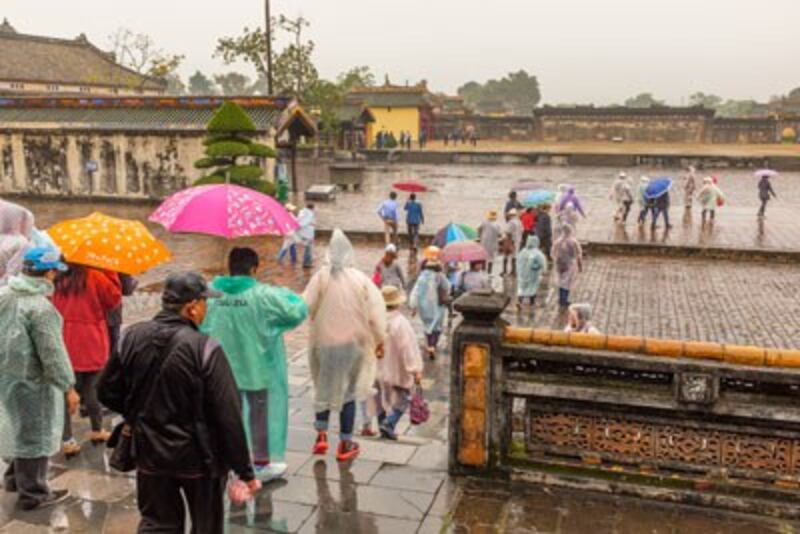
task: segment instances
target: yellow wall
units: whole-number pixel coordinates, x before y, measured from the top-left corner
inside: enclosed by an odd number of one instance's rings
[[[396,140],[399,141],[401,132],[407,131],[411,132],[412,140],[417,140],[419,135],[420,121],[420,116],[419,109],[415,107],[393,107],[389,108],[383,107],[370,107],[369,109],[375,119],[375,123],[370,123],[367,132],[367,137],[369,146],[374,145],[376,134],[381,130],[393,133]]]

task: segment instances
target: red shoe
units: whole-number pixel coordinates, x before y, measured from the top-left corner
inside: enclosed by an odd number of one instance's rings
[[[327,437],[327,433],[324,431],[319,431],[317,439],[312,450],[313,454],[318,455],[323,455],[327,453],[329,446]]]
[[[351,441],[343,441],[339,443],[339,444],[336,456],[338,462],[346,462],[354,459],[358,456],[359,452],[359,447],[358,443]]]
[[[361,432],[360,431],[361,436],[366,437],[376,437],[378,434],[378,432],[372,429],[371,425],[365,425],[364,427],[363,425]]]

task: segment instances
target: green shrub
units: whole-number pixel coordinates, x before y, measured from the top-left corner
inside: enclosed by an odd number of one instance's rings
[[[250,154],[250,146],[249,144],[236,141],[220,141],[210,144],[205,151],[206,155],[213,158],[233,158],[241,156],[245,156]]]

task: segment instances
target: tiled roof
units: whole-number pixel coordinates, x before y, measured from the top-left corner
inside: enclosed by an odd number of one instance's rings
[[[74,105],[49,106],[32,104],[36,102],[59,102],[64,104],[65,99],[27,99],[29,105],[21,105],[26,99],[0,99],[0,128],[27,128],[36,127],[69,130],[144,131],[203,131],[218,106],[218,99],[173,99],[181,105],[167,106],[157,106],[159,99],[144,99],[145,105],[123,105],[125,99],[110,99],[118,105],[94,106],[87,100],[84,106]],[[280,100],[263,99],[241,99],[256,104],[263,100],[263,105],[243,105],[260,131],[267,131],[275,127],[279,117],[285,107]],[[75,99],[66,102],[79,102]],[[197,101],[209,104],[200,105]]]
[[[112,86],[136,89],[159,90],[165,89],[166,83],[160,80],[143,76],[116,63],[112,54],[104,52],[91,44],[83,34],[73,40],[35,36],[17,33],[5,20],[0,30],[0,79],[21,82],[86,86]]]
[[[355,88],[347,95],[346,100],[361,100],[369,107],[425,107],[430,106],[430,97],[427,89],[423,86],[385,86]]]

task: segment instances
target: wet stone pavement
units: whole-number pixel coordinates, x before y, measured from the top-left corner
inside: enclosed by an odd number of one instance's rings
[[[290,391],[289,474],[286,480],[269,484],[252,504],[229,509],[228,532],[409,533],[455,532],[468,534],[489,532],[616,533],[796,532],[798,526],[766,519],[599,495],[450,478],[446,474],[449,370],[448,335],[443,338],[439,359],[426,363],[424,386],[432,411],[431,421],[416,428],[401,422],[401,439],[395,443],[361,438],[362,456],[351,465],[338,465],[330,454],[322,460],[309,454],[313,439],[312,387],[306,357],[307,325],[287,335]],[[596,325],[605,332],[778,346],[797,347],[800,268],[794,266],[645,257],[593,256],[586,259],[585,270],[574,291],[573,300],[591,301],[596,307]],[[133,533],[138,522],[133,478],[109,470],[103,449],[85,443],[81,456],[67,461],[60,454],[53,458],[50,475],[54,487],[70,488],[73,497],[57,508],[27,513],[14,509],[15,496],[0,490],[0,532],[20,533],[69,532]],[[150,317],[158,309],[160,282],[169,271],[188,268],[200,269],[209,276],[219,271],[230,243],[196,236],[172,236],[156,230],[173,252],[175,261],[142,276],[140,290],[125,301],[127,324]],[[58,218],[83,215],[95,209],[122,216],[142,218],[152,209],[142,206],[69,204],[29,203],[44,228]],[[263,238],[236,242],[255,246],[267,260],[261,274],[273,282],[301,291],[312,272],[277,264],[272,260],[280,240]],[[510,322],[559,328],[565,319],[558,312],[549,279],[543,285],[533,317],[509,307],[505,316]],[[382,253],[380,245],[356,242],[358,266],[369,273]],[[89,427],[84,420],[76,421],[76,435],[83,436]],[[324,243],[315,248],[316,263],[323,261]],[[333,417],[331,435],[335,443],[337,417]],[[504,280],[495,276],[495,288],[503,290]],[[410,260],[404,250],[400,260],[407,266]],[[510,282],[504,289],[514,292]]]
[[[671,246],[715,247],[734,249],[800,250],[800,232],[796,232],[795,209],[800,203],[800,173],[784,173],[772,181],[778,198],[770,202],[765,220],[760,223],[756,216],[760,204],[757,197],[757,181],[750,170],[708,170],[720,178],[719,184],[726,196],[726,205],[718,210],[715,226],[702,228],[699,205],[695,198],[693,210],[686,216],[681,181],[682,169],[644,168],[614,169],[607,168],[542,166],[422,165],[368,165],[364,184],[359,192],[341,192],[334,202],[317,202],[320,227],[382,233],[382,224],[376,213],[377,207],[388,194],[393,183],[410,179],[421,181],[431,190],[419,196],[425,207],[426,222],[421,232],[432,234],[451,221],[478,226],[489,209],[502,211],[508,192],[514,183],[521,180],[530,181],[545,189],[553,191],[562,183],[575,185],[588,217],[577,224],[580,240],[601,243],[622,243],[663,244]],[[639,175],[670,176],[676,180],[671,195],[672,207],[670,211],[672,230],[666,233],[662,222],[654,233],[648,227],[640,232],[635,223],[637,214],[635,203],[626,228],[613,223],[614,206],[609,199],[609,190],[617,172],[627,171],[634,189],[638,187]],[[304,167],[301,174],[311,182],[328,182],[327,173],[319,167]],[[699,171],[695,196],[702,184],[703,173]],[[401,193],[400,200],[404,201],[408,195]]]

